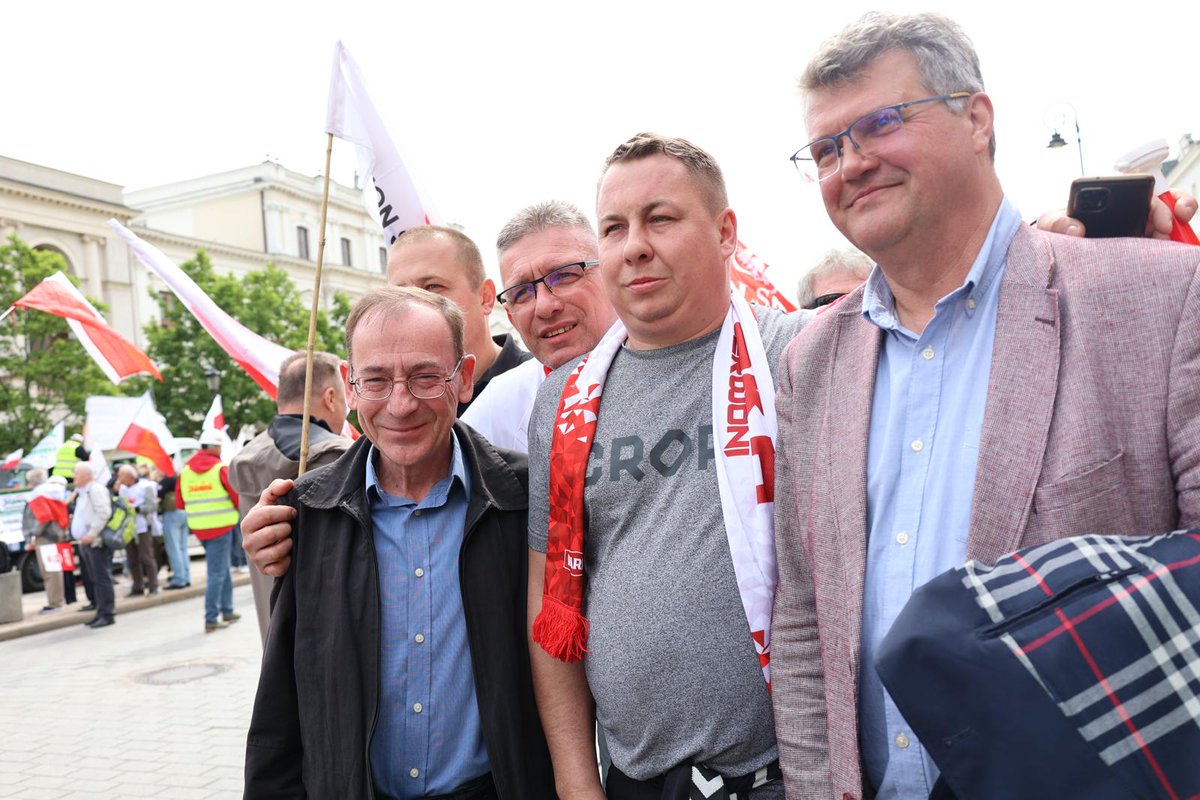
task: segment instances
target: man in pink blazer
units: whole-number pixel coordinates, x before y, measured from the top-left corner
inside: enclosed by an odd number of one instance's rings
[[[779,575],[772,647],[773,693],[780,757],[789,798],[926,798],[938,773],[875,676],[872,655],[914,588],[968,558],[989,561],[1021,547],[1071,535],[1161,532],[1200,523],[1200,248],[1138,240],[1081,240],[1030,229],[1006,200],[993,167],[993,111],[971,43],[957,25],[941,16],[869,14],[825,45],[802,78],[810,143],[795,155],[797,166],[817,181],[835,226],[879,265],[867,282],[807,327],[785,351],[777,390],[776,535]]]

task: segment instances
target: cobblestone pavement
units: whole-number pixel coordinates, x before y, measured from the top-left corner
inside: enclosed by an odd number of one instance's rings
[[[204,631],[202,598],[165,604],[117,614],[115,626],[92,630],[78,624],[0,643],[0,798],[84,800],[159,798],[174,800],[222,800],[242,797],[245,736],[258,677],[261,648],[249,586],[235,588],[235,608],[244,616],[236,624],[208,635]],[[81,623],[92,615],[69,611]]]

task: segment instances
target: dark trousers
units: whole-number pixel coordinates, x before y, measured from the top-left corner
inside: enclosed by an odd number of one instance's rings
[[[85,556],[85,551],[90,549],[88,546],[79,544],[77,548],[79,555],[79,560],[81,576],[87,600],[91,604],[95,604],[95,596],[93,575],[89,561]]]
[[[138,533],[132,541],[127,544],[126,549],[127,565],[133,581],[132,591],[140,594],[143,590],[143,584],[152,591],[158,591],[158,567],[155,558],[153,537],[150,532]]]
[[[422,800],[497,800],[497,795],[492,777],[490,773],[467,782],[454,789],[450,794],[432,796],[428,796]],[[375,793],[377,800],[395,800],[390,796],[381,792],[377,789]]]
[[[81,558],[92,578],[93,590],[93,600],[97,606],[96,618],[111,619],[115,612],[115,598],[113,584],[111,579],[113,551],[106,547],[80,546]]]

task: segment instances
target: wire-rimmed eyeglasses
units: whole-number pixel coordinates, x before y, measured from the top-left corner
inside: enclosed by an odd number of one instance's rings
[[[913,106],[970,97],[972,92],[955,92],[901,103],[884,107],[871,111],[856,120],[844,130],[832,136],[818,138],[798,150],[790,158],[797,169],[808,181],[821,182],[837,174],[841,168],[843,149],[841,140],[847,137],[856,150],[863,150],[865,145],[868,156],[876,154],[872,146],[901,129],[905,121],[902,110]]]
[[[463,355],[448,376],[436,373],[419,373],[400,378],[377,376],[355,379],[350,381],[357,395],[364,400],[375,401],[387,400],[392,394],[395,384],[403,383],[410,394],[416,399],[429,400],[440,398],[446,393],[449,383],[453,381],[464,363],[466,355]]]
[[[581,261],[558,267],[535,280],[514,285],[499,293],[497,297],[500,303],[516,306],[530,302],[536,298],[538,284],[544,284],[552,294],[558,289],[569,287],[583,278],[586,269],[597,266],[599,261]]]

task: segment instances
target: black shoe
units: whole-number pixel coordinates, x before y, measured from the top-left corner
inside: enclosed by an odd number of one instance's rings
[[[134,590],[125,595],[126,599],[130,598],[139,597],[143,596],[144,592],[141,590]]]
[[[169,584],[164,588],[167,590],[177,590],[189,587],[191,586],[190,582],[182,584]]]
[[[148,589],[147,596],[153,596],[157,595],[159,591],[157,587],[149,590]]]
[[[87,624],[87,626],[94,629],[114,625],[116,621],[110,617],[106,618],[99,618]]]
[[[82,612],[96,611],[98,606],[94,603],[90,603],[76,610]]]

